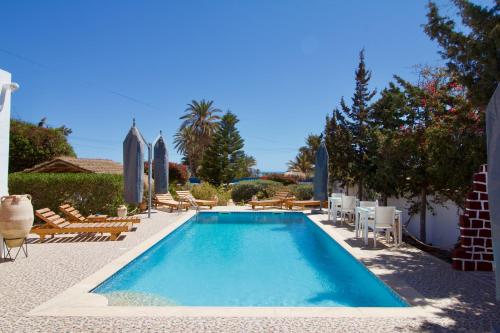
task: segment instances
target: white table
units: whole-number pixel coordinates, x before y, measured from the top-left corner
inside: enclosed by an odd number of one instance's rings
[[[368,228],[365,222],[370,216],[370,215],[374,216],[374,207],[356,207],[355,214],[355,225],[356,239],[359,235],[359,229],[362,229],[364,241],[364,244],[367,245],[368,243]],[[399,246],[402,242],[402,210],[395,210],[395,220],[396,228],[397,235],[394,235],[395,243]]]

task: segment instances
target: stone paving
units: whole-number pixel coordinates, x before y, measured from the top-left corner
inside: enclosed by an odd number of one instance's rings
[[[328,228],[343,238],[356,252],[367,266],[382,268],[388,277],[400,280],[416,290],[425,299],[416,299],[412,302],[430,304],[438,310],[438,315],[434,317],[404,318],[265,318],[225,317],[223,313],[218,317],[129,317],[47,317],[27,316],[28,312],[93,273],[169,224],[177,222],[186,213],[173,213],[155,212],[152,219],[148,219],[139,224],[135,232],[128,233],[116,242],[108,241],[106,236],[73,237],[66,235],[56,237],[40,244],[35,236],[29,239],[29,258],[20,257],[14,262],[0,262],[0,332],[210,332],[490,332],[492,322],[500,322],[500,310],[494,300],[494,286],[491,282],[491,275],[479,275],[469,272],[455,271],[446,263],[412,247],[392,248],[381,243],[377,249],[363,248],[361,241],[354,239],[352,229],[333,225],[325,220],[327,216],[314,216]],[[231,211],[241,208],[231,207]]]

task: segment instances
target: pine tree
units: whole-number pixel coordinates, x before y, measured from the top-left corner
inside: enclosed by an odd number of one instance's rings
[[[351,145],[353,154],[353,159],[351,167],[351,173],[355,182],[358,186],[358,195],[359,199],[364,199],[364,187],[370,169],[369,158],[367,152],[370,139],[370,129],[368,124],[370,108],[370,101],[376,93],[376,91],[370,91],[368,85],[371,78],[371,71],[367,70],[365,63],[364,48],[360,53],[360,58],[358,67],[355,72],[355,77],[356,85],[351,107],[347,106],[343,98],[341,99],[341,103],[342,112],[346,115],[347,125],[352,137]]]
[[[230,182],[242,172],[242,168],[246,166],[245,160],[246,156],[243,151],[244,141],[241,137],[236,127],[239,120],[232,112],[228,111],[222,118],[216,131],[211,144],[206,151],[202,159],[200,174],[203,179],[215,185],[225,184]]]
[[[467,88],[468,96],[476,107],[484,109],[500,81],[500,4],[498,0],[491,8],[483,7],[466,0],[452,0],[458,10],[462,23],[467,29],[457,28],[456,23],[451,18],[441,16],[437,4],[431,1],[428,6],[429,10],[427,15],[428,21],[425,27],[425,31],[430,38],[437,41],[442,49],[441,54],[443,59],[447,60],[447,67],[450,73],[458,79],[459,83]]]

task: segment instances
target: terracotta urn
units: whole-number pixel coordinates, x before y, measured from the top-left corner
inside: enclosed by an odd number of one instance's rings
[[[22,245],[26,236],[28,235],[33,225],[34,219],[34,213],[30,194],[24,195],[16,195],[4,196],[0,198],[0,233],[4,238],[8,247],[18,247]]]

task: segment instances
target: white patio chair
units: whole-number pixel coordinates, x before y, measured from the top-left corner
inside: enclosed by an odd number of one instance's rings
[[[384,207],[378,206],[374,208],[375,213],[374,215],[374,219],[367,219],[362,223],[365,223],[365,228],[369,228],[366,230],[372,229],[373,233],[374,243],[374,247],[376,247],[377,232],[381,231],[385,231],[386,236],[386,240],[389,241],[390,233],[391,232],[395,235],[395,214],[396,210],[395,207]],[[368,232],[365,233],[367,238]]]
[[[356,206],[356,197],[354,196],[347,196],[343,195],[341,200],[342,204],[341,205],[340,211],[341,215],[341,222],[343,223],[347,215],[351,220],[354,215]]]
[[[370,218],[373,219],[374,217],[374,207],[378,207],[378,200],[374,200],[376,201],[359,201],[359,207],[363,208],[367,208],[371,211],[364,216],[363,217],[365,218],[361,218],[361,216],[360,211],[356,212],[355,219],[355,237],[358,238],[359,236],[359,230],[362,230],[364,227],[364,219]]]
[[[340,210],[341,206],[341,199],[343,194],[341,193],[332,193],[328,200],[328,220],[332,219],[335,223],[337,220],[337,215]]]

